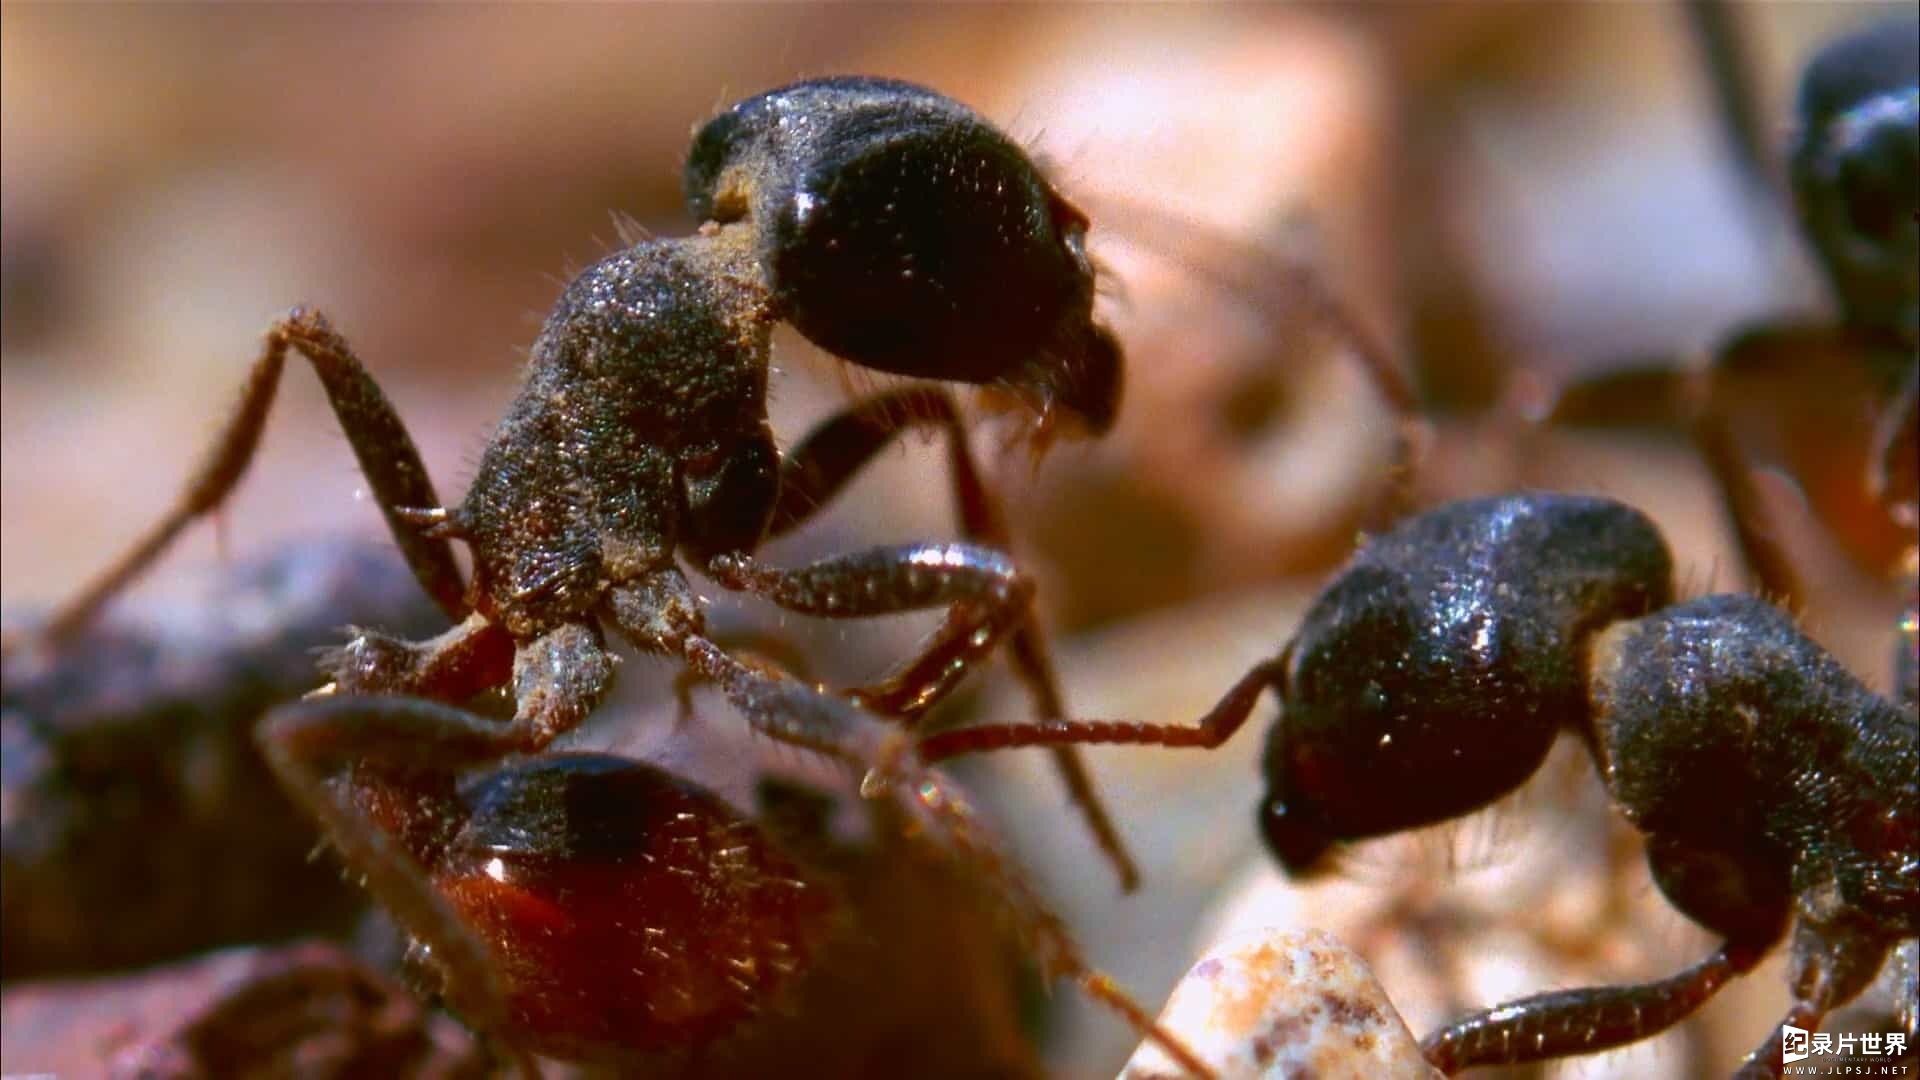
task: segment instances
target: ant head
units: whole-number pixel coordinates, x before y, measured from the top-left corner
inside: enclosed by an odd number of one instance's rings
[[[755,231],[760,260],[780,313],[814,343],[847,360],[879,371],[991,387],[1031,410],[1043,430],[1105,432],[1115,419],[1122,383],[1122,351],[1112,334],[1092,321],[1095,272],[1084,248],[1088,218],[1058,194],[1019,147],[967,108],[925,88],[890,80],[844,77],[803,82],[749,99],[708,123],[695,138],[684,173],[690,206],[699,217],[722,224],[747,219]]]
[[[1920,26],[1909,18],[1889,20],[1827,46],[1809,65],[1802,84],[1799,106],[1801,130],[1792,165],[1793,180],[1806,226],[1850,321],[1867,328],[1892,331],[1910,346],[1920,335],[1920,97]]]

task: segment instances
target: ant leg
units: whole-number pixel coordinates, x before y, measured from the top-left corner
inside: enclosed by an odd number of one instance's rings
[[[863,707],[909,723],[946,696],[971,667],[987,657],[1004,637],[1029,617],[1034,585],[1001,551],[972,544],[924,543],[874,548],[792,569],[769,568],[749,555],[718,555],[708,562],[708,574],[723,587],[756,595],[792,612],[834,618],[878,616],[945,606],[949,617],[930,643],[879,689],[854,693]]]
[[[1806,366],[1809,357],[1834,358],[1847,347],[1830,326],[1815,323],[1780,321],[1744,329],[1709,358],[1668,355],[1643,356],[1606,364],[1599,373],[1551,386],[1531,419],[1545,425],[1600,428],[1647,427],[1679,431],[1703,398],[1712,403],[1742,382],[1792,378]]]
[[[1916,461],[1920,456],[1920,405],[1920,367],[1909,367],[1902,385],[1882,412],[1876,428],[1875,453],[1869,467],[1868,490],[1887,508],[1890,515],[1910,531],[1920,522],[1915,503],[1920,503],[1920,475],[1916,475]]]
[[[1817,1030],[1826,1013],[1825,1009],[1815,1009],[1800,1002],[1795,1002],[1770,1036],[1745,1059],[1734,1074],[1734,1080],[1779,1080],[1784,1065],[1785,1027],[1790,1025],[1809,1032]]]
[[[513,683],[516,711],[510,725],[525,742],[527,751],[541,750],[559,735],[578,726],[605,697],[613,684],[615,657],[606,650],[603,637],[597,625],[568,622],[517,648],[513,665]]]
[[[812,682],[811,666],[806,657],[787,640],[758,632],[728,633],[712,639],[737,660],[770,673],[783,672],[807,682]],[[676,728],[689,722],[693,714],[692,691],[707,680],[691,668],[684,668],[674,677],[673,688],[677,709]]]
[[[986,488],[968,448],[965,427],[950,392],[940,388],[915,386],[886,391],[861,400],[817,425],[784,455],[781,466],[779,498],[767,534],[770,539],[784,535],[805,524],[893,440],[917,424],[942,428],[949,440],[956,512],[964,538],[991,543],[1004,541],[1007,531],[997,502]]]
[[[1734,437],[1721,410],[1709,402],[1700,403],[1690,425],[1690,436],[1716,482],[1743,558],[1754,581],[1766,598],[1787,610],[1804,614],[1805,586],[1777,529],[1767,499],[1756,481],[1750,462]]]
[[[1780,1077],[1783,1065],[1784,1025],[1814,1032],[1832,1010],[1857,996],[1871,984],[1886,961],[1893,941],[1855,925],[1812,922],[1803,915],[1795,924],[1790,956],[1789,981],[1795,997],[1780,1025],[1744,1062],[1736,1074],[1737,1080],[1757,1080]]]
[[[460,702],[508,680],[514,653],[512,638],[497,624],[476,612],[453,628],[425,642],[411,642],[369,629],[355,628],[346,645],[321,651],[319,665],[334,681],[316,692],[319,697],[334,693],[414,695],[446,702]]]
[[[319,378],[397,544],[424,590],[454,621],[465,617],[464,587],[448,541],[418,528],[419,512],[438,508],[440,503],[412,439],[390,403],[345,341],[318,312],[298,307],[272,325],[238,402],[215,444],[174,505],[133,547],[51,616],[44,633],[49,642],[65,641],[104,604],[157,559],[188,524],[218,507],[240,480],[256,451],[290,347],[308,360]]]
[[[679,643],[688,665],[703,678],[718,685],[758,732],[868,771],[861,790],[871,795],[882,785],[909,818],[996,885],[1019,929],[1039,947],[1041,968],[1050,977],[1069,977],[1097,1002],[1116,1012],[1136,1031],[1157,1044],[1194,1077],[1212,1074],[1179,1039],[1167,1032],[1109,976],[1090,966],[1065,926],[999,846],[965,799],[922,762],[914,750],[911,734],[833,694],[741,664],[706,637],[689,633]]]
[[[1757,587],[1773,602],[1795,612],[1804,611],[1805,586],[1773,519],[1766,494],[1756,481],[1750,460],[1733,433],[1720,400],[1719,378],[1764,371],[1779,358],[1784,344],[1802,335],[1796,327],[1756,330],[1717,355],[1709,369],[1696,370],[1675,361],[1631,366],[1558,388],[1537,419],[1540,423],[1576,425],[1653,419],[1683,427],[1718,488],[1743,559]]]
[[[498,1044],[507,1026],[507,997],[487,947],[467,929],[400,841],[379,827],[328,780],[342,768],[361,764],[441,772],[483,764],[530,748],[523,733],[449,706],[416,698],[349,695],[303,701],[274,710],[255,734],[266,761],[290,796],[319,822],[349,868],[360,876],[375,898],[427,946],[444,976],[443,997],[476,1029]],[[537,1076],[530,1061],[514,1053],[526,1076]]]
[[[783,458],[779,500],[767,535],[776,537],[796,528],[833,497],[874,456],[912,425],[935,425],[947,433],[956,514],[963,538],[1008,551],[1012,540],[998,501],[982,478],[953,396],[940,388],[911,387],[876,395],[857,403],[819,425]],[[955,611],[940,635],[914,658],[876,685],[857,692],[862,705],[877,712],[912,720],[950,692],[969,665],[986,653],[971,641],[978,628],[968,628]],[[1115,868],[1125,892],[1137,888],[1139,872],[1079,755],[1070,744],[1052,745],[1053,762],[1102,851]],[[1047,646],[1029,602],[1020,606],[1009,649],[1013,666],[1033,702],[1036,715],[1043,722],[1063,720],[1066,710]]]
[[[1906,602],[1900,619],[1895,661],[1896,696],[1911,709],[1920,699],[1920,545],[1915,545],[1915,528],[1920,525],[1920,479],[1915,462],[1920,456],[1920,368],[1910,366],[1899,391],[1882,415],[1876,435],[1877,452],[1870,470],[1869,488],[1895,521],[1906,530],[1908,539],[1902,571],[1905,578]]]
[[[1729,943],[1705,960],[1670,978],[1645,983],[1550,992],[1488,1009],[1459,1020],[1423,1039],[1422,1050],[1431,1065],[1450,1075],[1475,1066],[1522,1063],[1585,1054],[1627,1045],[1665,1030],[1694,1013],[1730,980],[1753,969],[1768,950]]]
[[[1283,674],[1285,660],[1279,659],[1260,664],[1241,677],[1195,726],[1186,726],[1110,721],[1049,720],[1030,724],[987,724],[939,732],[921,738],[916,750],[921,760],[930,763],[961,755],[1016,747],[1100,744],[1125,744],[1212,749],[1224,744],[1245,724],[1264,689],[1277,685]]]
[[[1749,195],[1759,198],[1774,196],[1784,201],[1787,193],[1779,191],[1773,161],[1773,137],[1760,115],[1751,41],[1742,24],[1742,11],[1726,0],[1687,0],[1683,7],[1691,37],[1709,78],[1724,145],[1746,184]]]

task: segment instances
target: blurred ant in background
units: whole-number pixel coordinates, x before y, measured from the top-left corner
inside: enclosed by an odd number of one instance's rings
[[[1788,431],[1787,447],[1810,498],[1848,539],[1881,523],[1857,527],[1850,507],[1863,491],[1900,535],[1898,559],[1908,590],[1896,663],[1896,688],[1910,702],[1920,695],[1920,611],[1916,611],[1914,530],[1920,522],[1920,448],[1916,402],[1920,389],[1920,22],[1898,16],[1830,43],[1808,64],[1799,92],[1797,133],[1787,166],[1802,232],[1816,254],[1840,310],[1839,321],[1767,324],[1743,329],[1716,353],[1707,372],[1696,374],[1667,367],[1629,368],[1561,389],[1541,413],[1549,424],[1588,424],[1645,414],[1648,405],[1690,419],[1711,463],[1731,460],[1726,403],[1746,381],[1773,379],[1791,382],[1770,419]],[[1821,474],[1851,433],[1821,421],[1795,426],[1811,401],[1858,391],[1863,382],[1872,407],[1864,479],[1826,483]],[[1729,12],[1720,12],[1714,26],[1725,101],[1736,115],[1749,113]],[[1749,530],[1748,559],[1769,566],[1784,599],[1797,607],[1804,591],[1772,537]],[[1715,463],[1722,485],[1735,494],[1734,514],[1754,516],[1753,495],[1741,492],[1745,482]],[[1736,142],[1751,146],[1753,122],[1735,120]],[[1690,8],[1713,12],[1718,6],[1701,3]],[[1761,154],[1751,149],[1742,156],[1755,163]]]
[[[1895,950],[1914,948],[1920,866],[1912,607],[1903,623],[1895,700],[1878,696],[1796,628],[1790,615],[1754,596],[1715,596],[1676,605],[1666,542],[1640,512],[1610,500],[1524,494],[1454,503],[1411,519],[1368,543],[1320,597],[1285,650],[1245,675],[1195,727],[1075,720],[1032,727],[990,725],[935,735],[920,746],[927,759],[1005,746],[1112,743],[1215,747],[1233,735],[1269,686],[1282,704],[1267,747],[1261,830],[1276,859],[1296,876],[1323,870],[1335,845],[1452,819],[1493,802],[1534,774],[1561,729],[1581,735],[1615,805],[1646,838],[1653,877],[1671,903],[1724,939],[1716,955],[1675,977],[1645,984],[1550,994],[1485,1011],[1430,1035],[1426,1054],[1443,1070],[1555,1058],[1633,1043],[1677,1023],[1790,935],[1793,1004],[1783,1023],[1807,1029],[1863,991]],[[1911,528],[1915,294],[1915,26],[1903,20],[1833,44],[1807,70],[1794,172],[1807,229],[1821,251],[1847,320],[1816,332],[1883,382],[1871,490],[1896,520]],[[1695,435],[1723,489],[1738,538],[1763,591],[1790,603],[1801,590],[1710,392],[1692,405]],[[1565,421],[1644,391],[1648,374],[1635,372],[1567,390],[1545,418]],[[1744,1075],[1779,1075],[1778,1034],[1750,1056]]]
[[[913,724],[1005,639],[1043,718],[1065,714],[1032,610],[1033,586],[1005,554],[1006,527],[969,454],[957,407],[942,388],[911,386],[854,403],[781,455],[765,414],[769,332],[784,320],[837,356],[877,370],[977,385],[1032,416],[1036,449],[1060,433],[1098,434],[1110,426],[1121,395],[1121,349],[1092,318],[1095,273],[1083,250],[1088,219],[1058,195],[1016,146],[964,107],[918,86],[876,79],[832,78],[798,84],[740,103],[698,132],[685,169],[689,202],[705,224],[691,237],[641,242],[588,268],[567,287],[535,344],[525,386],[486,450],[464,502],[443,507],[403,424],[346,343],[319,314],[301,308],[275,324],[228,426],[170,514],[48,623],[33,647],[59,651],[192,520],[219,507],[252,458],[290,349],[312,362],[393,536],[422,588],[457,626],[421,644],[367,628],[323,659],[331,684],[270,716],[258,735],[270,765],[385,907],[427,948],[455,1010],[524,1065],[526,1049],[572,1058],[620,1057],[673,1045],[699,1056],[752,1012],[775,1004],[784,975],[803,964],[812,901],[795,900],[797,874],[692,789],[645,767],[600,757],[538,756],[553,739],[579,725],[610,688],[614,664],[598,625],[607,619],[641,652],[680,659],[692,675],[716,684],[759,732],[849,764],[892,793],[913,827],[945,844],[992,884],[1052,975],[1065,973],[1196,1072],[1204,1071],[1080,953],[962,800],[914,751]],[[682,553],[719,583],[803,614],[850,618],[946,606],[947,620],[925,648],[878,684],[838,695],[730,654],[707,635],[703,606],[675,559]],[[799,527],[899,433],[919,424],[948,433],[964,542],[879,548],[786,571],[751,555],[765,539]],[[546,942],[570,953],[528,965],[561,902],[650,905],[688,874],[707,880],[703,903],[734,885],[731,949],[659,942],[656,927],[604,926]],[[1055,757],[1125,885],[1136,875],[1077,761],[1064,746]],[[674,848],[679,864],[656,865],[644,802],[692,807],[674,821],[715,841]],[[611,999],[659,1018],[574,1031],[577,1011],[607,1009]],[[504,724],[457,706],[509,683],[516,709]],[[475,575],[464,583],[449,540],[471,549]],[[663,969],[640,961],[663,950],[681,957]],[[684,931],[694,935],[718,909],[700,909]]]

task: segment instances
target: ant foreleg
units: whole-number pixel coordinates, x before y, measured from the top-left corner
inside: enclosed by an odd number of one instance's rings
[[[45,639],[54,644],[67,639],[103,605],[156,560],[190,522],[215,510],[232,491],[255,455],[290,347],[310,362],[349,441],[395,541],[424,590],[455,621],[465,616],[464,586],[448,540],[423,533],[407,512],[439,507],[439,501],[415,444],[392,406],[345,341],[318,312],[299,307],[272,325],[237,405],[208,455],[171,509],[121,557],[56,612],[46,626]]]
[[[464,1019],[493,1043],[506,1046],[507,993],[485,946],[465,925],[397,837],[378,826],[351,798],[352,785],[338,790],[329,777],[347,766],[452,778],[451,769],[486,763],[529,748],[522,733],[455,708],[416,698],[350,695],[308,700],[276,709],[255,733],[264,757],[288,793],[321,824],[349,869],[412,936],[425,943],[443,975],[443,996]],[[507,1050],[527,1077],[539,1076],[534,1066],[518,1051]]]
[[[1422,1050],[1430,1064],[1450,1075],[1475,1066],[1522,1063],[1585,1054],[1627,1045],[1661,1032],[1693,1014],[1730,980],[1751,970],[1763,958],[1771,942],[1756,948],[1727,944],[1705,960],[1670,978],[1643,983],[1551,992],[1483,1010],[1439,1030],[1422,1040]]]
[[[966,429],[952,395],[941,388],[908,387],[868,397],[821,423],[783,458],[779,501],[767,535],[776,537],[799,526],[828,501],[878,453],[913,425],[934,425],[946,432],[955,509],[963,538],[1010,552],[1012,540],[1002,511],[971,453]],[[880,684],[859,691],[862,704],[884,714],[915,718],[950,692],[969,663],[971,630],[965,635],[945,634]],[[1117,871],[1124,891],[1138,887],[1139,872],[1077,751],[1064,742],[1050,747],[1054,763],[1099,846]],[[1066,709],[1045,640],[1030,603],[1023,606],[1019,623],[1014,627],[1009,650],[1015,672],[1026,687],[1040,722],[1063,720]]]
[[[770,673],[782,672],[804,681],[813,682],[812,668],[806,656],[788,640],[768,634],[753,632],[739,632],[716,636],[713,640],[738,661]],[[676,729],[690,721],[694,714],[693,691],[707,680],[692,668],[682,668],[674,677],[673,688],[677,711]]]
[[[867,771],[861,789],[870,795],[881,784],[909,819],[996,885],[1019,929],[1040,948],[1040,965],[1048,975],[1069,977],[1093,999],[1120,1015],[1135,1031],[1155,1042],[1194,1077],[1213,1075],[1179,1039],[1170,1034],[1107,975],[1090,966],[1063,923],[999,846],[962,796],[926,766],[914,749],[912,734],[830,693],[744,665],[702,635],[688,634],[681,643],[688,665],[704,679],[717,684],[757,731]]]

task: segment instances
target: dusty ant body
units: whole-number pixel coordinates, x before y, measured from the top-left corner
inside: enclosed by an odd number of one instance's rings
[[[955,401],[938,387],[899,388],[856,403],[780,454],[765,418],[769,333],[783,320],[846,360],[878,370],[978,385],[1033,415],[1036,446],[1062,431],[1102,432],[1111,424],[1122,387],[1120,346],[1093,318],[1094,271],[1083,249],[1088,220],[1057,194],[1016,146],[964,107],[915,85],[837,77],[798,84],[740,103],[698,132],[685,169],[689,202],[705,224],[692,237],[643,241],[590,267],[567,286],[533,347],[526,383],[485,452],[463,503],[443,507],[404,426],[346,343],[318,313],[299,309],[274,325],[233,418],[172,512],[49,623],[41,647],[60,649],[190,522],[220,505],[252,457],[289,350],[312,362],[397,543],[422,588],[457,626],[420,644],[368,628],[322,661],[333,682],[312,699],[277,710],[258,731],[268,762],[377,898],[431,954],[455,1010],[509,1052],[617,1059],[674,1048],[697,1055],[777,1000],[819,918],[772,842],[718,843],[743,826],[672,778],[610,759],[534,757],[602,701],[616,665],[599,628],[604,620],[643,653],[680,660],[692,677],[717,685],[758,731],[850,765],[893,794],[911,828],[950,848],[986,881],[1039,948],[1041,962],[1156,1037],[1150,1018],[1087,962],[960,797],[915,748],[914,723],[1005,639],[1043,717],[1065,712],[1032,613],[1032,585],[1004,552],[1005,525],[969,454]],[[682,555],[723,585],[799,613],[846,618],[947,606],[947,620],[925,649],[876,685],[839,695],[734,656],[708,636],[701,602],[677,561]],[[752,553],[765,540],[798,527],[902,431],[933,425],[951,438],[954,492],[966,541],[878,548],[791,571],[764,565]],[[632,883],[657,824],[669,838],[677,820],[698,833],[672,870],[730,896],[732,923],[705,907],[671,923],[668,967],[648,966],[660,942],[576,936],[572,953],[527,966],[539,905],[594,895],[597,913],[666,896],[669,878]],[[1124,884],[1134,871],[1069,747],[1056,758]],[[656,1018],[575,1031],[568,1009],[598,1012],[620,1005]],[[500,686],[511,686],[514,716],[504,724],[459,706]],[[474,578],[463,583],[451,539],[472,551]],[[729,937],[731,950],[701,948],[702,934]],[[634,961],[624,974],[606,965],[607,954]]]
[[[967,729],[932,736],[922,748],[930,756],[1007,745],[1110,742],[1213,747],[1232,737],[1268,688],[1281,703],[1263,761],[1268,790],[1258,820],[1269,851],[1294,876],[1325,870],[1337,845],[1445,821],[1490,804],[1531,777],[1562,730],[1582,738],[1617,808],[1646,836],[1654,880],[1675,906],[1726,941],[1712,957],[1669,979],[1636,985],[1558,992],[1489,1009],[1427,1037],[1426,1056],[1443,1070],[1571,1056],[1636,1042],[1679,1022],[1791,934],[1793,1005],[1783,1022],[1808,1029],[1866,988],[1891,950],[1920,930],[1920,725],[1911,706],[1872,693],[1772,605],[1749,595],[1717,595],[1675,604],[1670,551],[1654,525],[1630,506],[1593,497],[1525,494],[1456,502],[1411,518],[1367,544],[1322,593],[1285,649],[1247,674],[1196,727],[1091,722]],[[1779,1075],[1778,1037],[1748,1059],[1749,1075]]]
[[[288,802],[254,746],[254,727],[264,712],[318,686],[312,644],[355,622],[430,633],[437,616],[391,549],[365,541],[336,539],[301,543],[220,569],[188,594],[133,610],[121,609],[84,628],[68,647],[49,654],[31,645],[36,630],[26,618],[15,628],[22,646],[6,655],[0,695],[0,734],[5,746],[0,822],[0,904],[5,930],[0,965],[8,982],[53,974],[138,968],[219,945],[271,941],[302,933],[341,930],[364,903],[333,869],[309,859],[314,843],[310,820]]]

